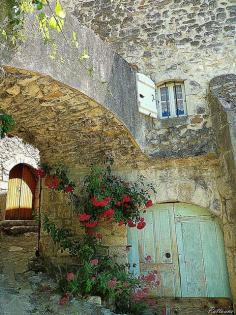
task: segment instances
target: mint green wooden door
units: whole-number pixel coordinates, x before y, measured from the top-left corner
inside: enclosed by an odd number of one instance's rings
[[[160,285],[155,294],[159,296],[172,297],[231,297],[230,293],[224,249],[223,235],[216,218],[212,217],[208,211],[202,208],[191,205],[183,204],[164,204],[150,208],[144,216],[147,224],[147,226],[141,231],[134,228],[128,229],[128,244],[132,246],[129,252],[129,262],[131,267],[131,271],[137,275],[153,270],[157,270],[160,278]],[[144,258],[151,255],[151,261],[147,262]]]
[[[129,263],[131,267],[131,271],[136,275],[145,273],[156,270],[158,274],[160,282],[160,286],[153,293],[159,296],[173,297],[174,296],[180,296],[180,283],[177,248],[175,230],[173,229],[174,223],[174,219],[173,204],[171,208],[169,204],[165,204],[150,208],[144,216],[147,226],[142,230],[138,230],[135,228],[128,229],[128,244],[132,246],[129,252]],[[147,262],[144,258],[151,255],[151,260]]]
[[[223,234],[216,218],[210,215],[210,213],[205,209],[190,205],[180,204],[175,204],[174,210],[175,214],[176,231],[181,279],[181,292],[183,297],[231,297],[224,248]]]

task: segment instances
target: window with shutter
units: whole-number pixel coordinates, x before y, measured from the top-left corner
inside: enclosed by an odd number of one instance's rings
[[[163,118],[176,117],[183,116],[187,114],[187,110],[186,106],[184,90],[184,84],[182,83],[173,82],[169,82],[157,87],[157,96],[158,104],[160,111],[160,117]]]

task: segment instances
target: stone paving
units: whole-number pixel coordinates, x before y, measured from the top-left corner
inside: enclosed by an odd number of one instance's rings
[[[62,306],[58,304],[60,295],[55,292],[56,284],[45,274],[41,272],[36,273],[28,268],[28,263],[34,256],[36,241],[36,233],[28,233],[18,236],[0,236],[0,315],[83,315],[110,315],[114,314],[110,310],[106,309],[99,305],[74,299],[68,305]]]

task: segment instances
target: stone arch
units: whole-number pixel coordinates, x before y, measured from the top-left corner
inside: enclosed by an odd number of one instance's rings
[[[24,164],[29,166],[33,168],[37,168],[38,164],[39,161],[38,161],[31,157],[26,156],[22,154],[18,154],[13,158],[12,158],[9,160],[5,161],[2,165],[4,169],[3,180],[6,182],[8,182],[9,176],[9,174],[12,168],[19,164]]]
[[[145,142],[143,130],[144,124],[140,129],[143,119],[139,113],[137,103],[136,78],[136,73],[125,60],[116,53],[91,30],[83,26],[71,15],[67,14],[63,28],[63,33],[58,33],[53,39],[56,49],[56,55],[53,59],[50,51],[51,47],[47,47],[43,40],[39,29],[32,22],[33,17],[25,16],[24,25],[22,32],[26,40],[18,47],[12,51],[7,44],[0,47],[1,59],[1,65],[27,70],[33,72],[39,72],[79,91],[98,104],[102,104],[104,108],[110,110],[126,127],[140,146],[143,146]],[[73,45],[68,44],[71,38],[73,30],[75,31],[79,40],[79,47],[77,48]],[[89,59],[81,63],[80,56],[85,49],[89,52]],[[35,90],[36,97],[41,97]],[[5,69],[7,75],[10,69]],[[11,93],[17,93],[16,89]]]
[[[0,96],[2,100],[1,108],[13,116],[16,122],[16,127],[13,133],[39,149],[42,161],[51,164],[55,164],[64,162],[67,166],[80,167],[87,167],[94,163],[99,163],[112,156],[117,164],[126,164],[128,160],[134,163],[149,160],[142,151],[127,127],[118,117],[115,113],[98,103],[93,99],[78,90],[71,87],[42,74],[11,67],[5,67],[6,76],[2,83],[2,92]]]
[[[217,190],[212,187],[205,186],[204,184],[196,184],[195,180],[182,181],[184,182],[179,181],[168,183],[160,183],[157,189],[159,193],[157,198],[158,204],[165,203],[183,203],[195,205],[209,210],[213,214],[220,217],[222,213],[222,208],[223,206],[221,198]]]

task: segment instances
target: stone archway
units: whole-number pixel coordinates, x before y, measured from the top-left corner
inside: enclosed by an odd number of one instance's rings
[[[124,124],[110,111],[79,91],[63,84],[49,77],[31,71],[9,68],[6,68],[7,75],[1,86],[1,107],[14,117],[17,126],[14,134],[35,146],[39,149],[42,161],[51,164],[60,163],[62,162],[68,166],[85,168],[94,163],[100,163],[108,157],[112,156],[119,165],[124,165],[127,161],[140,162],[145,162],[147,159]]]

